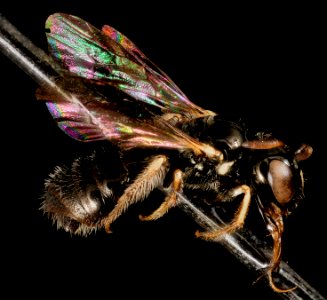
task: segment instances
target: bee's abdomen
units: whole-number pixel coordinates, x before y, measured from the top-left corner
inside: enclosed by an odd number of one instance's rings
[[[69,232],[86,235],[97,229],[103,216],[112,209],[121,193],[127,179],[127,172],[120,157],[119,152],[113,151],[108,152],[105,148],[101,148],[90,155],[76,158],[71,165],[56,167],[54,171],[45,182],[45,189],[41,206],[42,210],[49,215],[58,228],[62,228]]]

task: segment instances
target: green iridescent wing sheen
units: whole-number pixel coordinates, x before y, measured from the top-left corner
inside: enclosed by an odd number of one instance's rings
[[[138,105],[141,101],[151,107],[160,107],[164,112],[179,113],[186,117],[195,117],[207,114],[207,112],[193,104],[183,95],[173,82],[158,69],[155,70],[146,65],[150,63],[134,44],[110,27],[104,26],[104,32],[98,30],[86,22],[76,17],[62,14],[54,14],[48,18],[46,26],[51,32],[47,34],[51,56],[60,64],[59,72],[62,76],[57,80],[58,86],[53,90],[38,89],[36,96],[38,100],[45,101],[52,116],[63,131],[71,137],[80,141],[109,140],[118,144],[123,150],[138,147],[153,147],[177,149],[190,149],[197,153],[203,153],[207,151],[208,146],[192,138],[162,118],[154,115],[147,119],[128,116],[123,110],[125,100],[121,99],[119,103],[112,101],[99,92],[92,84],[96,82],[102,85],[111,85],[131,96]]]
[[[199,107],[190,101],[165,73],[158,68],[126,37],[112,27],[105,25],[101,31],[83,20],[77,17],[65,14],[56,13],[47,19],[46,25],[49,50],[53,58],[65,69],[77,76],[97,82],[102,85],[110,85],[127,94],[137,100],[153,106],[159,107],[163,113],[177,113],[189,118],[201,117],[208,114],[207,111]]]

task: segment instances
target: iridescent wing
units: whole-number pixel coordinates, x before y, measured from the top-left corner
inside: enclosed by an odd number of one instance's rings
[[[118,104],[103,96],[97,89],[89,88],[89,83],[97,82],[102,85],[111,85],[135,99],[155,107],[159,107],[165,112],[182,114],[183,116],[192,118],[205,115],[209,113],[189,101],[169,78],[158,69],[154,70],[147,65],[148,61],[142,53],[135,47],[133,43],[110,27],[104,26],[104,32],[98,30],[86,22],[76,17],[63,14],[54,14],[48,18],[46,26],[51,32],[47,34],[51,56],[67,71],[62,73],[63,77],[58,82],[58,90],[50,91],[39,89],[37,93],[37,99],[46,101],[48,109],[60,128],[73,138],[82,141],[109,140],[117,143],[124,149],[139,147],[158,147],[176,149],[189,149],[198,154],[202,153],[208,156],[220,156],[215,149],[192,138],[162,118],[150,118],[141,120],[122,113]]]
[[[157,67],[126,37],[112,27],[105,25],[101,31],[78,17],[57,13],[50,16],[47,20],[46,25],[49,50],[52,56],[62,67],[75,75],[95,82],[102,85],[110,85],[127,94],[137,100],[153,106],[159,107],[163,113],[177,113],[187,118],[193,118],[200,117],[213,113],[199,107],[190,101],[165,73]]]
[[[57,89],[51,91],[40,88],[36,94],[38,100],[46,101],[47,106],[52,116],[63,131],[71,137],[80,141],[84,141],[109,140],[117,144],[123,149],[129,149],[137,147],[154,147],[176,149],[184,150],[189,149],[198,154],[202,153],[208,156],[215,156],[220,155],[214,149],[190,137],[182,131],[170,124],[162,118],[142,120],[131,118],[124,114],[120,113],[115,104],[110,102],[96,91],[88,89],[80,79],[72,78],[67,77],[62,79],[57,82]]]

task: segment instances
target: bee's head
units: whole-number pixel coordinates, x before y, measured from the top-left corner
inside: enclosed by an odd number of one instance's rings
[[[284,148],[279,151],[277,150],[271,155],[270,155],[255,165],[255,180],[259,185],[262,184],[267,187],[270,192],[265,195],[270,194],[277,205],[284,211],[286,215],[290,213],[296,204],[297,206],[296,200],[302,196],[304,184],[303,173],[298,163],[305,160],[311,156],[313,150],[311,146],[303,145],[294,152]]]

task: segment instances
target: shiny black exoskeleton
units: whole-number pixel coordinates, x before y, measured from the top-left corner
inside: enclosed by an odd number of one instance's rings
[[[237,185],[246,184],[252,188],[252,193],[256,195],[256,199],[262,208],[272,202],[279,206],[287,216],[296,205],[303,192],[303,175],[298,163],[311,155],[312,150],[310,146],[302,145],[297,149],[293,149],[268,134],[260,133],[252,133],[238,124],[233,122],[210,116],[205,118],[197,119],[183,124],[182,128],[192,136],[219,149],[223,152],[225,159],[224,163],[217,166],[204,157],[197,158],[190,152],[185,155],[191,164],[185,168],[185,189],[208,193],[207,201],[212,193],[213,201],[228,200],[228,191]]]
[[[190,135],[221,150],[226,158],[222,164],[203,156],[198,156],[190,151],[184,151],[180,153],[173,151],[169,152],[169,170],[181,169],[183,174],[183,191],[187,196],[202,199],[212,205],[222,201],[230,201],[235,197],[231,191],[237,186],[246,185],[250,187],[252,196],[258,201],[264,216],[266,207],[272,203],[278,207],[286,216],[302,194],[303,182],[303,176],[297,162],[304,159],[311,154],[309,146],[304,146],[295,152],[281,142],[260,134],[250,145],[247,137],[248,131],[235,123],[211,116],[204,118],[196,119],[182,125],[181,129]],[[87,234],[101,225],[101,220],[113,207],[115,203],[134,179],[143,166],[150,152],[146,152],[146,156],[142,157],[138,156],[139,162],[131,162],[134,154],[123,154],[116,148],[111,146],[107,149],[102,147],[91,154],[84,157],[77,158],[71,166],[57,167],[54,172],[47,181],[42,209],[56,222],[58,227],[62,227],[73,233]],[[171,172],[167,171],[168,177]]]
[[[295,150],[269,135],[262,133],[252,134],[236,123],[221,119],[217,116],[209,116],[182,123],[181,129],[192,137],[221,151],[224,159],[210,158],[204,155],[198,155],[191,151],[167,151],[157,150],[143,151],[137,155],[133,151],[121,152],[117,147],[102,148],[85,157],[77,158],[71,166],[57,167],[45,184],[44,200],[41,207],[58,226],[69,232],[85,235],[102,227],[109,231],[109,225],[117,218],[132,204],[146,198],[155,189],[168,185],[171,191],[166,197],[162,205],[149,216],[140,218],[144,220],[154,220],[162,216],[178,202],[176,192],[184,193],[187,197],[213,207],[218,204],[238,198],[240,202],[239,208],[229,224],[223,229],[216,232],[197,232],[197,236],[207,239],[211,239],[226,233],[232,232],[243,226],[252,200],[255,200],[274,242],[272,258],[268,276],[273,289],[278,292],[285,291],[275,286],[270,273],[279,265],[281,250],[281,238],[284,228],[283,218],[288,215],[297,204],[303,193],[303,175],[298,163],[311,155],[313,149],[305,144]]]

